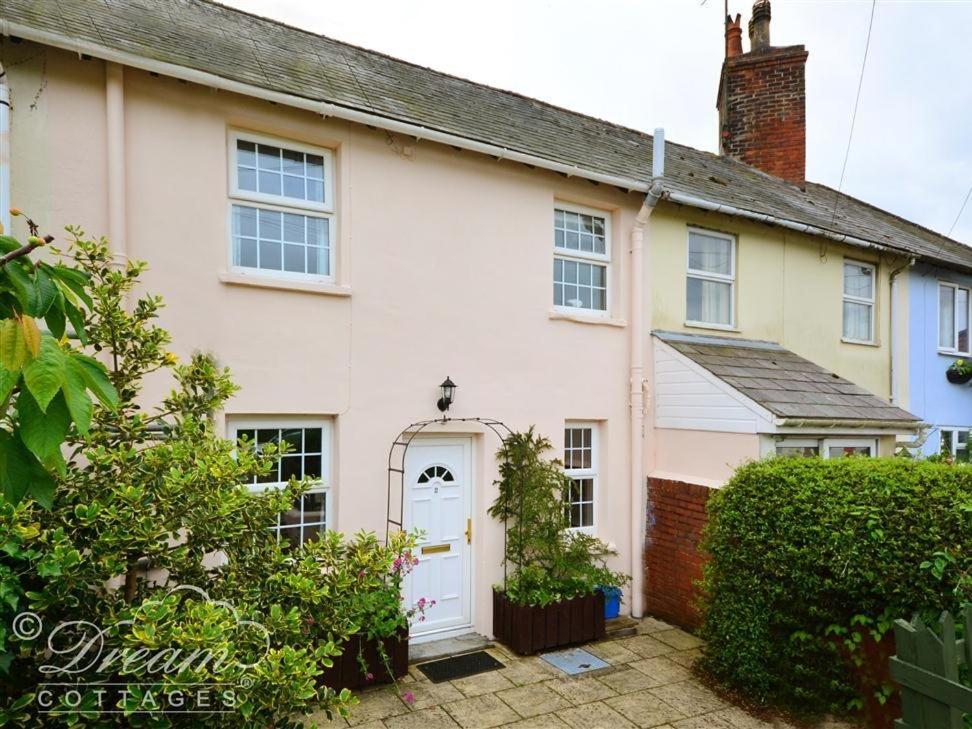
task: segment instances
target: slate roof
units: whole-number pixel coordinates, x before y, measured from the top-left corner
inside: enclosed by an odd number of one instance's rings
[[[494,89],[204,0],[2,0],[0,27],[11,31],[29,29],[59,36],[57,44],[74,51],[78,41],[116,52],[123,52],[217,75],[221,78],[382,116],[576,167],[580,171],[610,175],[645,185],[651,178],[652,136],[506,91]],[[843,194],[834,218],[835,190],[809,181],[805,191],[728,158],[669,142],[666,146],[665,187],[692,196],[853,236],[912,256],[972,271],[972,248]],[[601,93],[614,95],[620,91],[606,83]],[[714,69],[713,91],[718,80]]]
[[[772,342],[703,335],[655,331],[655,336],[779,418],[790,419],[857,421],[878,421],[889,425],[905,423],[916,425],[920,419],[876,396],[863,388]]]

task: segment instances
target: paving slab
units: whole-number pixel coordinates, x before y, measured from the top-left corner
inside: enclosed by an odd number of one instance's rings
[[[603,702],[596,702],[560,712],[556,714],[568,725],[574,729],[636,729],[634,725],[615,710]]]
[[[653,687],[653,683],[643,672],[633,669],[625,667],[614,672],[602,674],[596,679],[619,694],[625,694]]]
[[[399,697],[395,686],[376,689],[370,689],[358,694],[359,704],[352,709],[347,723],[354,728],[371,721],[380,720],[401,714],[408,713],[410,710],[405,702]]]
[[[518,721],[521,717],[495,694],[488,694],[445,704],[443,707],[456,722],[464,729],[490,729]]]
[[[641,635],[624,639],[618,641],[623,647],[643,658],[650,658],[673,652],[677,649],[655,638],[656,634],[652,635]]]
[[[555,714],[547,714],[515,722],[506,726],[510,729],[568,729],[568,725]]]
[[[436,684],[429,681],[427,682],[414,682],[407,685],[406,689],[412,693],[414,700],[409,706],[413,711],[425,709],[465,698],[464,694],[455,686],[448,682]]]
[[[477,675],[454,680],[450,683],[461,692],[466,698],[495,693],[513,687],[514,683],[497,670]]]
[[[532,656],[519,659],[498,672],[517,686],[527,685],[532,683],[536,683],[563,675],[551,666],[537,657]]]
[[[384,720],[384,726],[388,729],[458,729],[459,725],[453,720],[451,716],[439,706],[411,712],[412,713],[391,717]]]
[[[536,683],[501,691],[496,695],[525,719],[563,709],[570,708],[573,704],[563,696],[549,687],[544,683]]]
[[[616,695],[615,691],[604,683],[593,677],[585,677],[583,678],[553,679],[542,684],[559,694],[575,705],[580,705],[602,700]]]
[[[690,670],[672,661],[666,656],[658,656],[660,657],[642,659],[626,664],[631,668],[644,674],[652,683],[651,688],[687,680],[692,677]]]
[[[649,689],[619,696],[604,701],[610,706],[641,729],[660,726],[686,717],[686,715],[654,694]]]
[[[665,655],[668,659],[673,661],[686,668],[691,668],[701,656],[702,652],[700,648],[697,648],[684,651],[678,651]]]
[[[678,683],[674,683],[650,689],[651,694],[677,709],[686,717],[690,717],[723,709],[729,706],[714,693],[694,680],[688,680]]]
[[[609,640],[589,645],[585,647],[589,652],[613,665],[620,665],[631,661],[638,660],[641,656],[626,648],[621,644],[620,640]]]
[[[677,650],[688,650],[701,647],[703,643],[699,638],[687,632],[680,629],[674,628],[675,629],[661,631],[651,634],[651,637],[668,645]]]

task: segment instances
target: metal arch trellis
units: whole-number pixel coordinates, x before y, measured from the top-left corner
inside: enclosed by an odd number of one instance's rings
[[[387,494],[385,543],[388,544],[392,531],[391,527],[395,526],[399,531],[403,529],[404,517],[405,460],[408,448],[415,437],[430,426],[437,424],[474,422],[487,427],[502,440],[513,432],[504,422],[490,418],[472,417],[456,418],[443,417],[413,423],[401,431],[390,446],[387,465]],[[397,520],[393,519],[393,511],[392,492],[397,482],[398,505]],[[504,554],[505,556],[506,526],[504,522]],[[504,583],[506,571],[504,563]]]

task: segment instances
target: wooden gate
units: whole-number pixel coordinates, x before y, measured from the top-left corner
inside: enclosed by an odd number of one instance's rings
[[[941,614],[937,632],[917,619],[911,623],[899,619],[895,625],[896,655],[891,658],[891,675],[902,687],[902,716],[894,725],[899,729],[963,729],[963,714],[972,714],[972,689],[960,681],[959,671],[962,664],[972,668],[972,606],[966,606],[962,616],[965,640],[956,639],[955,621],[949,612]]]

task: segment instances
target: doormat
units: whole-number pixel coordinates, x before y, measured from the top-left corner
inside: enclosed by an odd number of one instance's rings
[[[574,675],[610,667],[609,663],[580,648],[566,650],[542,654],[540,658],[562,671],[570,675]]]
[[[439,683],[504,668],[504,664],[500,662],[484,650],[469,653],[416,665],[419,670],[434,683]]]

